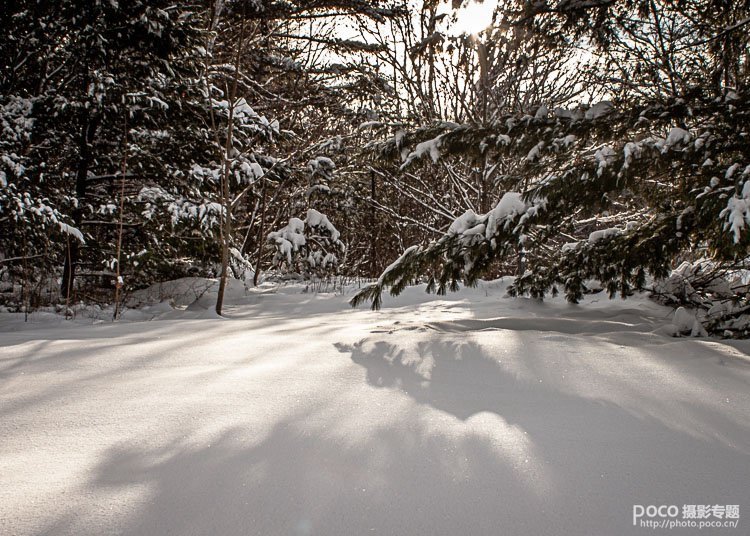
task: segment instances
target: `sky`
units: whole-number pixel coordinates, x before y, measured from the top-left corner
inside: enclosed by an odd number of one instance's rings
[[[451,35],[472,34],[479,33],[490,25],[493,11],[497,5],[497,0],[485,0],[481,3],[471,0],[469,3],[458,10],[456,24],[451,26],[450,31]],[[446,13],[450,8],[450,2],[445,2]]]

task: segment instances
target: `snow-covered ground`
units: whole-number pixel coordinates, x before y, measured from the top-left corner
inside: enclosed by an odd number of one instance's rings
[[[750,527],[750,368],[749,343],[669,337],[670,310],[638,297],[623,302],[595,294],[582,305],[506,298],[503,282],[491,282],[444,297],[428,296],[415,287],[397,299],[386,298],[382,311],[350,310],[342,295],[302,294],[299,287],[264,287],[233,298],[225,319],[210,315],[211,290],[188,310],[173,310],[165,303],[126,313],[124,322],[65,321],[51,314],[36,314],[25,324],[21,315],[0,314],[0,535],[297,535],[508,535],[747,534]],[[710,505],[740,505],[739,528],[655,530],[633,526],[633,505]]]

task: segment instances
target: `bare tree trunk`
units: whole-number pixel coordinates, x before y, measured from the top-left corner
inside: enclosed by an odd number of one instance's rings
[[[222,241],[222,262],[220,280],[215,310],[218,315],[222,314],[223,305],[229,266],[229,257],[232,233],[232,205],[229,186],[231,166],[231,153],[233,149],[233,135],[234,109],[236,104],[238,81],[245,26],[244,9],[243,3],[243,15],[237,47],[231,91],[228,92],[229,110],[228,122],[223,161],[223,170],[221,182],[221,194],[223,210],[223,221],[221,237]]]
[[[75,227],[80,229],[83,219],[83,205],[87,192],[87,182],[88,174],[92,160],[91,147],[98,125],[98,119],[91,117],[88,108],[83,108],[82,119],[79,141],[79,157],[76,175],[75,191],[77,204],[73,212],[73,219]],[[74,283],[76,270],[80,257],[80,244],[78,240],[74,240],[70,244],[69,250],[65,260],[61,285],[61,295],[67,300],[71,297]]]
[[[264,230],[264,224],[266,212],[266,201],[265,182],[261,192],[261,214],[259,226],[259,230],[255,271],[253,279],[253,285],[257,287],[259,280],[261,259],[264,242],[263,238]]]
[[[123,282],[121,273],[121,255],[123,231],[124,209],[125,187],[125,179],[127,171],[127,155],[128,133],[128,111],[126,106],[125,110],[123,140],[123,151],[121,169],[121,186],[119,204],[119,220],[118,235],[116,253],[116,270],[114,308],[113,320],[117,319],[120,307],[120,290],[123,286]]]
[[[376,197],[376,177],[374,171],[370,170],[371,186],[371,198],[370,217],[371,221],[370,232],[370,277],[377,277],[377,238],[376,229],[378,229],[376,218],[376,211],[375,207]]]

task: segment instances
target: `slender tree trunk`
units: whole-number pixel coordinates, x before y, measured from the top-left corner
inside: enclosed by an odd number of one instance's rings
[[[219,288],[217,297],[216,308],[216,314],[221,315],[222,311],[227,279],[228,275],[230,242],[232,233],[232,210],[229,201],[229,173],[225,172],[224,178],[222,180],[222,195],[223,215],[224,217],[221,236],[222,240],[221,269]],[[230,161],[227,157],[225,168],[230,165]]]
[[[223,217],[221,232],[222,249],[221,258],[221,271],[216,306],[215,310],[218,315],[222,314],[223,303],[228,275],[230,242],[232,233],[232,209],[230,199],[229,185],[231,161],[230,152],[232,149],[232,133],[234,98],[234,94],[230,99],[229,125],[227,133],[224,162],[224,167],[222,175],[221,184],[222,213]]]
[[[261,215],[260,219],[257,252],[255,267],[255,271],[253,279],[253,285],[257,287],[259,280],[261,259],[264,242],[263,238],[265,217],[266,213],[266,199],[265,182],[261,192]]]
[[[229,112],[224,157],[224,162],[221,185],[222,191],[223,218],[222,235],[222,262],[220,280],[215,310],[218,315],[222,315],[223,304],[228,274],[231,239],[232,235],[232,204],[229,186],[233,145],[233,134],[234,108],[236,104],[240,61],[243,46],[245,26],[244,9],[243,3],[243,15],[235,60],[234,76],[229,94]]]
[[[128,133],[128,110],[126,106],[125,111],[123,141],[123,152],[121,166],[121,184],[119,204],[119,218],[118,233],[116,253],[116,271],[114,307],[114,313],[113,320],[117,319],[120,307],[120,290],[123,286],[121,263],[121,255],[123,231],[124,213],[125,183],[125,179],[127,171],[127,155]]]
[[[91,147],[97,128],[98,120],[91,117],[88,109],[84,108],[82,114],[81,129],[79,139],[79,158],[76,173],[75,193],[76,197],[76,206],[73,211],[73,219],[75,227],[80,229],[82,225],[84,204],[87,193],[87,179],[92,160]],[[72,295],[76,270],[80,257],[80,244],[78,240],[72,240],[70,244],[68,254],[66,255],[61,286],[62,297],[69,300]]]
[[[374,171],[370,170],[371,186],[371,197],[370,218],[371,222],[370,227],[370,277],[377,277],[377,236],[376,231],[377,227],[375,203],[376,197],[376,177]]]

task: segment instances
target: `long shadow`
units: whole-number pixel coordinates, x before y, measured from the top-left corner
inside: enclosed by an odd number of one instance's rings
[[[141,482],[152,483],[153,494],[146,507],[129,521],[122,534],[154,534],[159,528],[168,527],[171,534],[304,534],[339,535],[374,533],[387,534],[457,534],[466,529],[474,529],[473,534],[492,533],[496,500],[489,494],[483,497],[476,494],[477,489],[495,490],[497,482],[516,479],[511,468],[495,462],[491,448],[481,442],[468,441],[457,449],[449,440],[427,437],[417,429],[405,434],[396,430],[380,429],[359,444],[342,444],[322,434],[312,435],[302,429],[303,420],[292,419],[278,424],[262,442],[249,446],[244,430],[228,430],[208,448],[195,449],[169,448],[165,451],[113,450],[100,469],[94,485],[105,487],[129,486]],[[447,472],[441,467],[451,463],[453,456],[469,460]],[[472,521],[460,511],[465,509],[477,515]],[[445,456],[450,446],[453,455]]]
[[[696,353],[695,343],[682,344],[671,352],[680,354],[681,361],[672,362],[668,359],[624,358],[612,354],[619,348],[611,343],[588,338],[582,346],[581,339],[551,336],[539,337],[516,333],[500,339],[505,347],[512,348],[506,357],[489,355],[487,349],[472,339],[471,335],[459,337],[454,335],[417,337],[418,341],[400,344],[381,339],[365,339],[353,344],[336,343],[336,348],[365,369],[367,382],[374,387],[399,389],[416,401],[449,413],[463,420],[482,411],[494,412],[515,423],[514,410],[522,410],[524,420],[548,417],[535,412],[531,415],[516,402],[531,399],[559,412],[559,403],[571,395],[582,395],[602,401],[615,401],[614,397],[584,395],[574,382],[561,380],[567,372],[573,376],[586,369],[592,380],[592,392],[605,392],[616,387],[618,391],[628,390],[632,398],[639,397],[645,409],[665,401],[659,392],[650,392],[646,380],[659,382],[658,374],[664,374],[662,392],[671,378],[681,384],[668,388],[693,396],[696,391],[714,387],[716,397],[723,395],[714,385],[721,378],[697,376],[679,368]],[[745,374],[736,376],[719,368],[745,391],[748,364],[743,360],[733,360],[731,369]],[[713,365],[728,367],[722,353],[716,352],[717,358],[710,360],[711,349],[696,347],[701,359]],[[747,429],[750,419],[744,418],[731,424]],[[576,418],[577,412],[572,412],[563,407],[565,419]],[[652,360],[660,367],[651,371],[646,366]],[[595,348],[596,355],[584,355],[586,349]],[[483,333],[482,341],[491,340],[492,333]],[[685,400],[667,400],[673,404],[683,404]],[[721,415],[710,412],[713,419],[721,419]],[[556,349],[556,354],[549,354],[549,349]],[[702,409],[715,409],[715,404]],[[617,367],[627,367],[621,372]],[[633,377],[636,372],[642,377]]]
[[[615,519],[619,517],[618,507],[627,508],[650,500],[693,505],[697,500],[731,501],[725,504],[747,501],[746,482],[750,481],[750,428],[746,417],[750,411],[746,391],[724,393],[729,396],[740,395],[744,409],[722,412],[706,401],[711,395],[696,389],[695,401],[667,401],[663,408],[660,400],[642,400],[644,408],[632,407],[614,397],[595,397],[560,388],[560,383],[543,380],[539,370],[554,363],[561,356],[534,354],[533,345],[523,340],[515,349],[524,354],[514,359],[531,361],[528,376],[500,365],[496,356],[487,355],[482,346],[470,340],[438,338],[410,344],[367,339],[352,345],[337,344],[337,349],[365,369],[368,385],[405,393],[416,402],[469,422],[477,416],[489,412],[524,431],[535,451],[537,462],[549,469],[553,492],[548,498],[567,502],[565,495],[570,494],[584,500],[586,510],[597,505]],[[646,392],[637,377],[614,381],[619,390],[630,386],[634,398]],[[628,531],[602,526],[586,534],[620,534]],[[704,384],[704,378],[691,378],[698,387]],[[746,369],[744,362],[737,362],[735,371]],[[740,378],[733,387],[744,384]]]
[[[533,381],[504,367],[479,342],[429,338],[414,345],[377,340],[336,347],[364,373],[361,380],[338,396],[277,420],[265,431],[241,424],[219,430],[209,440],[193,441],[189,435],[164,439],[159,447],[115,444],[105,454],[85,489],[93,498],[143,489],[130,508],[99,520],[98,526],[69,522],[69,514],[52,524],[62,534],[93,535],[105,532],[127,535],[175,534],[268,535],[285,534],[343,536],[364,534],[429,535],[626,535],[655,533],[632,525],[633,504],[738,504],[748,509],[746,490],[750,475],[750,457],[737,446],[710,437],[694,435],[648,414],[638,415],[618,403],[564,391],[550,382]],[[679,534],[707,534],[685,527]],[[361,396],[372,405],[352,405]]]
[[[561,355],[540,354],[532,332],[509,335],[494,346],[486,343],[500,331],[475,340],[471,334],[398,333],[390,340],[375,338],[329,348],[331,360],[339,360],[351,383],[347,392],[324,402],[312,391],[309,410],[269,419],[263,431],[246,424],[220,428],[206,442],[200,428],[211,424],[198,419],[195,429],[171,430],[144,445],[131,440],[108,446],[84,489],[75,490],[86,500],[74,503],[42,532],[57,535],[248,534],[358,535],[363,534],[521,534],[617,535],[654,533],[632,527],[632,504],[739,504],[745,512],[750,471],[750,433],[746,419],[711,402],[726,385],[734,386],[726,392],[750,415],[750,405],[728,375],[705,378],[680,374],[679,363],[647,373],[664,375],[664,389],[672,389],[668,381],[682,381],[682,394],[694,389],[694,401],[645,398],[641,405],[631,402],[647,394],[639,376],[610,375],[605,366],[613,345],[598,338],[586,347],[601,354],[597,361],[575,345],[585,340],[546,334],[543,347]],[[75,395],[77,389],[107,377],[118,382],[139,363],[134,357],[115,367],[92,368],[82,385],[80,375],[49,387],[44,401]],[[149,348],[145,365],[158,365],[173,348],[196,346],[206,333],[192,333]],[[555,381],[549,375],[564,372],[562,365],[581,368],[596,366],[600,376],[592,387]],[[86,366],[108,342],[82,353],[73,348],[45,358],[74,366]],[[179,385],[183,388],[206,383],[238,363],[231,360]],[[136,325],[127,329],[129,339],[112,343],[128,346],[142,337],[156,338],[171,325],[141,332]],[[228,338],[248,327],[244,322],[229,322],[211,332]],[[328,388],[320,378],[309,379],[321,391]],[[267,329],[288,329],[263,318]],[[273,408],[239,408],[263,414]],[[679,534],[707,534],[703,532],[681,529]]]
[[[708,345],[700,341],[679,340],[644,334],[634,346],[632,335],[614,333],[599,337],[573,337],[552,333],[498,332],[464,333],[459,336],[450,332],[415,336],[418,342],[410,342],[411,334],[396,331],[393,339],[405,341],[400,343],[391,342],[387,336],[361,340],[354,344],[336,344],[337,349],[366,370],[367,380],[372,386],[402,389],[418,402],[427,404],[463,419],[481,411],[494,411],[513,421],[512,408],[504,402],[523,398],[530,391],[546,394],[544,401],[566,394],[612,402],[637,415],[649,415],[661,419],[667,428],[680,424],[669,422],[683,420],[695,425],[694,433],[720,438],[718,430],[734,430],[732,437],[720,437],[750,454],[750,362],[727,345]],[[745,410],[732,411],[731,399]],[[731,382],[728,392],[722,392],[722,383]],[[572,413],[566,411],[563,417],[568,418]],[[484,347],[473,339],[482,340]]]
[[[29,345],[23,348],[13,348],[0,358],[0,418],[6,418],[52,402],[75,403],[83,393],[104,389],[110,384],[116,386],[137,379],[145,370],[165,366],[178,368],[184,364],[195,366],[195,360],[187,359],[188,352],[194,354],[204,348],[208,371],[203,375],[196,374],[196,385],[201,381],[215,381],[218,376],[254,359],[263,359],[267,356],[261,351],[257,355],[237,351],[248,347],[248,323],[241,321],[220,321],[207,325],[199,320],[191,324],[175,321],[151,322],[101,326],[79,326],[67,331],[66,337],[58,338],[57,330],[44,331],[38,340],[25,342]],[[292,330],[287,324],[265,319],[252,324],[255,337],[272,336],[279,337],[288,332],[298,336],[302,329]],[[338,329],[334,326],[322,327],[311,324],[319,336]],[[228,351],[216,354],[222,348]]]

